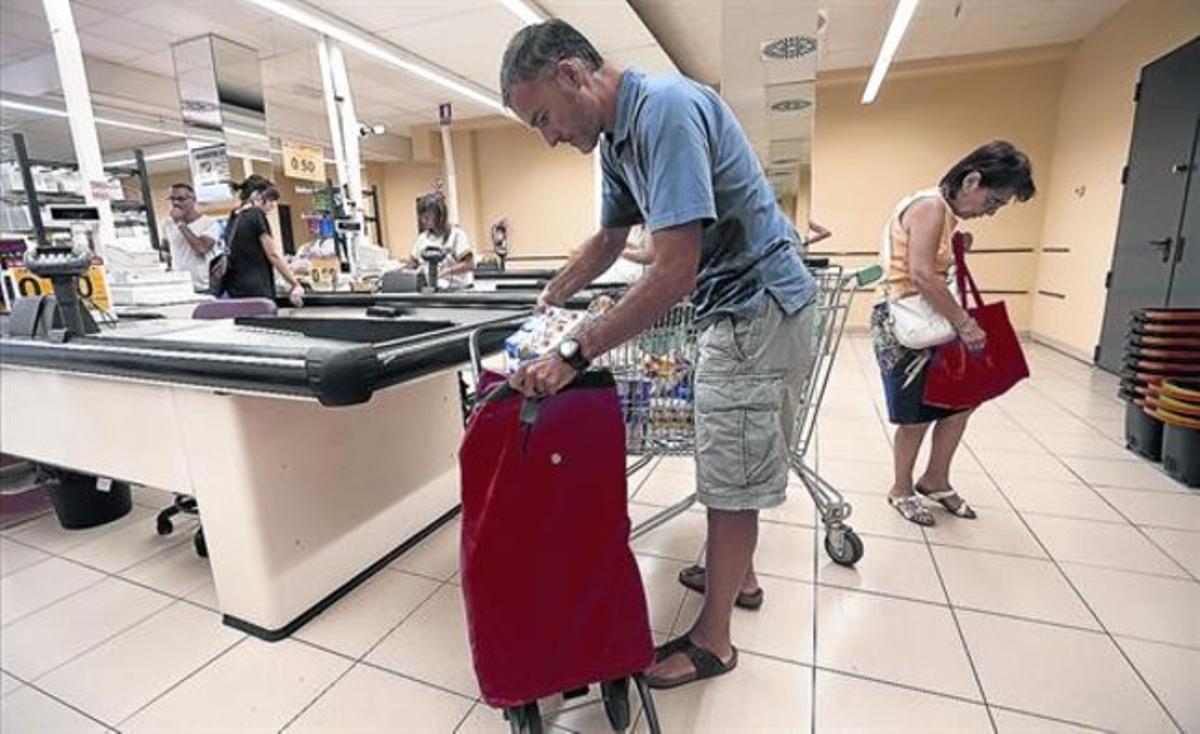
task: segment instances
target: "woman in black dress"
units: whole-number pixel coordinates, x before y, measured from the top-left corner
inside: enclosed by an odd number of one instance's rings
[[[279,192],[272,182],[260,175],[252,174],[241,184],[234,184],[233,189],[238,192],[242,204],[231,215],[227,228],[228,264],[222,283],[225,293],[234,298],[262,297],[274,299],[276,294],[273,270],[277,270],[289,285],[289,299],[295,307],[303,306],[304,289],[292,272],[272,235],[266,214],[274,209],[279,198]]]

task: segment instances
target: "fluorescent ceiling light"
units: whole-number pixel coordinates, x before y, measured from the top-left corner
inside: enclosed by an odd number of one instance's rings
[[[386,46],[355,31],[338,22],[328,20],[326,16],[282,0],[245,0],[282,17],[318,32],[361,52],[468,98],[488,108],[504,114],[509,113],[496,95],[485,93],[469,86],[426,64],[403,57]]]
[[[500,3],[517,16],[527,25],[531,25],[539,23],[545,20],[545,16],[534,6],[525,0],[499,0]]]
[[[190,138],[207,142],[224,142],[219,139],[207,136],[191,135],[183,132],[132,123],[98,116],[94,116],[94,121],[98,124],[137,131],[182,138]],[[5,99],[0,99],[0,107],[63,118],[69,117],[68,113],[64,110]]]
[[[895,54],[898,49],[917,7],[919,0],[899,0],[862,97],[861,104],[870,104],[874,102]]]
[[[168,151],[144,155],[144,161],[149,162],[184,157],[188,157],[188,150],[184,149]],[[126,167],[136,165],[136,159],[131,158],[108,162],[102,164],[106,167]]]
[[[244,130],[227,125],[224,129],[225,133],[254,139],[265,140],[270,140],[268,135],[252,131]]]
[[[66,118],[68,115],[65,111],[41,106],[28,104],[6,99],[0,99],[0,107],[22,111],[26,111],[46,115]]]

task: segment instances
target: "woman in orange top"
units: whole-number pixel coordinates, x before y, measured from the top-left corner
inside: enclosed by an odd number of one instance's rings
[[[950,169],[937,188],[922,191],[901,200],[887,226],[891,255],[883,288],[885,294],[871,316],[871,332],[883,379],[890,421],[897,426],[893,447],[895,480],[887,499],[905,519],[921,525],[934,525],[934,517],[921,501],[921,497],[931,498],[957,517],[975,518],[974,510],[953,489],[949,480],[950,464],[964,432],[971,411],[944,410],[923,403],[925,372],[933,349],[909,349],[896,340],[888,303],[917,293],[953,325],[958,336],[971,350],[982,350],[987,335],[959,304],[949,284],[953,255],[951,239],[960,220],[993,215],[1014,199],[1027,202],[1035,193],[1029,158],[1006,141],[991,141],[972,152]],[[921,478],[914,483],[913,474],[918,453],[929,426],[934,425],[930,460]]]

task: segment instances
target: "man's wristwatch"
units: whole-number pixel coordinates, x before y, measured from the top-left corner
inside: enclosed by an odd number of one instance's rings
[[[578,341],[574,339],[565,339],[558,345],[558,356],[567,364],[580,373],[586,371],[590,365],[590,361],[583,355],[582,347]]]

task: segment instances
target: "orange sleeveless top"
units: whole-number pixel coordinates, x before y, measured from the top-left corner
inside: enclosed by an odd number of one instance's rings
[[[935,257],[935,269],[939,275],[948,280],[951,268],[954,262],[952,243],[952,237],[960,221],[941,194],[940,189],[934,188],[920,191],[902,199],[895,209],[882,235],[890,240],[890,249],[885,241],[882,252],[885,256],[890,250],[890,256],[884,264],[885,274],[882,286],[889,299],[895,300],[919,293],[909,274],[908,256],[909,250],[909,235],[901,223],[902,216],[913,203],[924,198],[936,198],[942,202],[944,213],[943,227]]]

